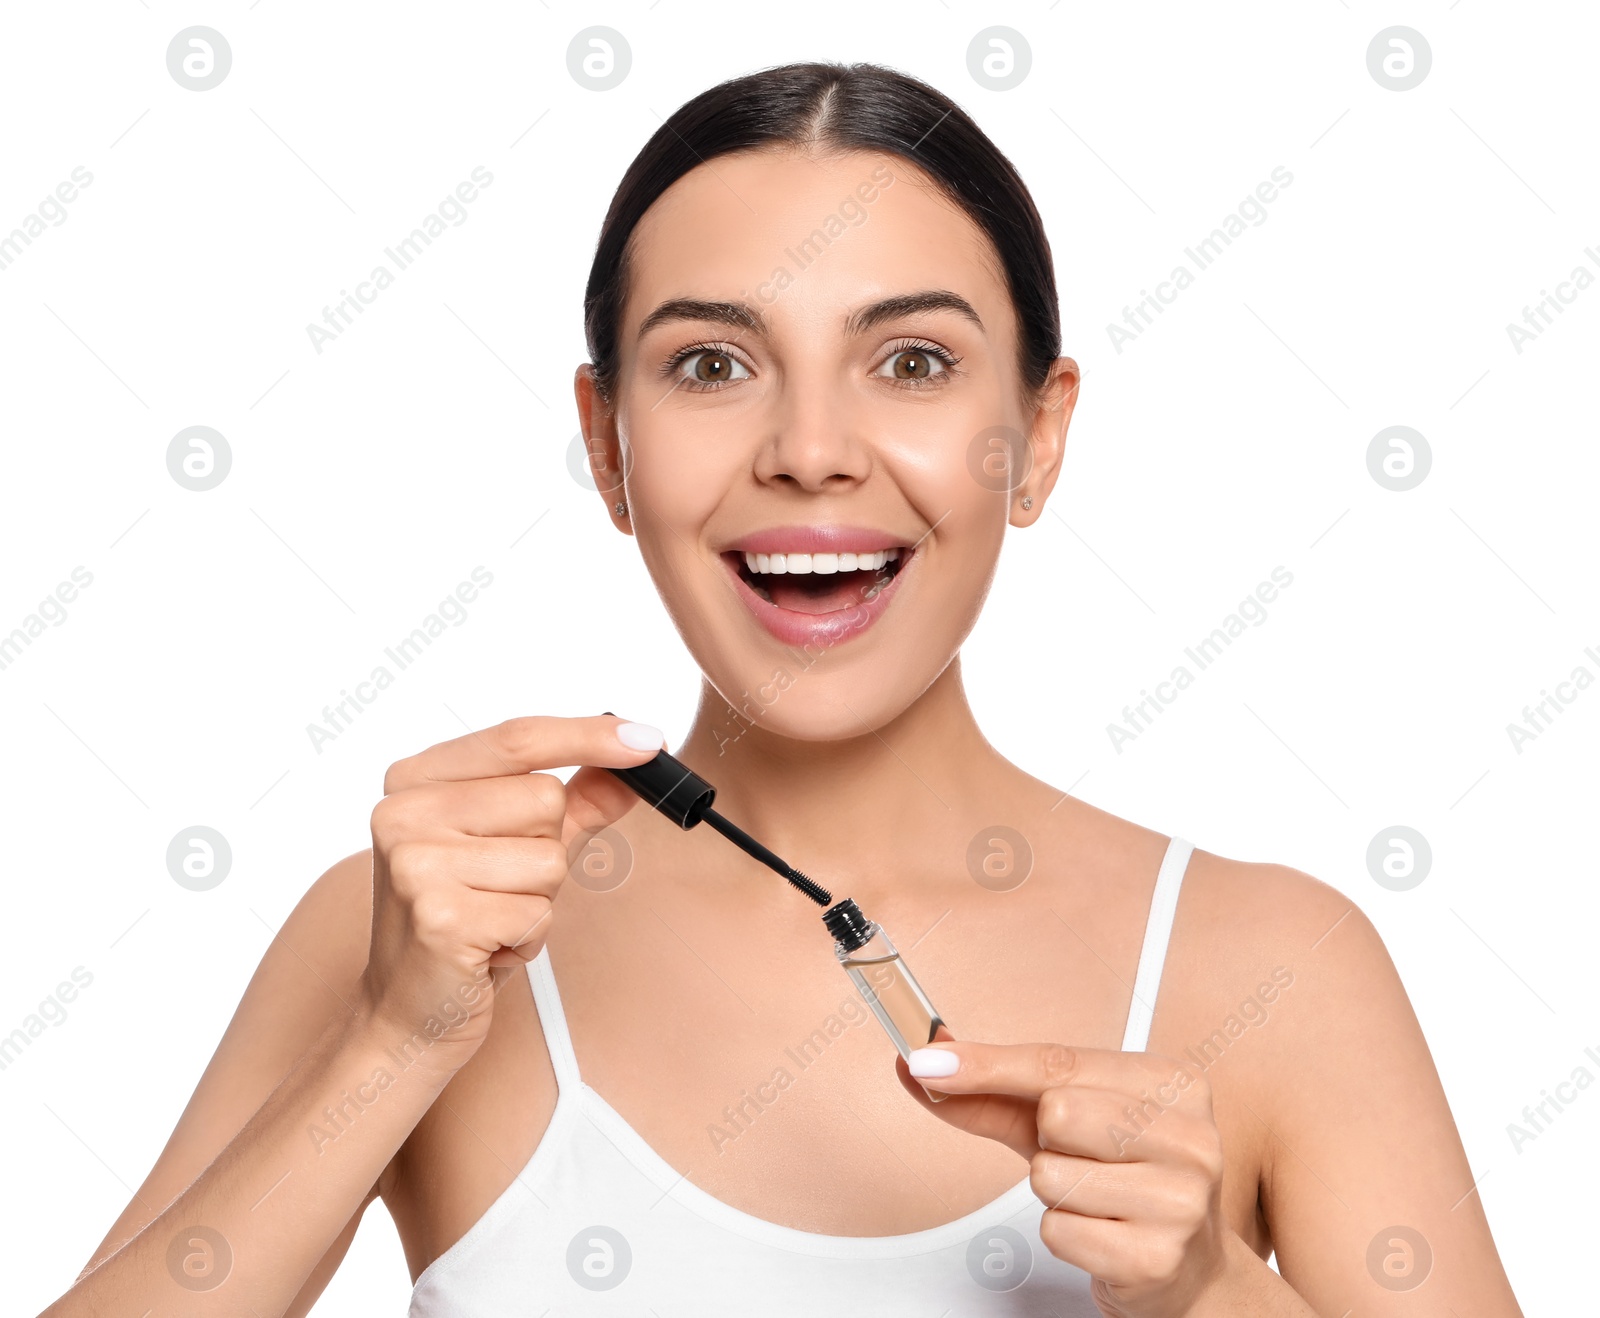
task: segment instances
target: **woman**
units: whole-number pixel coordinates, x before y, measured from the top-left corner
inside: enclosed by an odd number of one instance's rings
[[[677,755],[716,785],[720,811],[893,932],[954,1033],[913,1054],[933,1099],[861,1007],[807,901],[707,829],[679,830],[605,770],[644,763],[663,745],[659,731],[612,716],[517,718],[397,761],[372,816],[372,844],[313,883],[265,956],[170,1142],[74,1288],[47,1312],[306,1313],[338,1264],[368,1203],[382,1195],[410,1260],[414,1315],[582,1312],[811,1313],[845,1303],[876,1314],[1413,1314],[1517,1315],[1446,1100],[1406,995],[1373,925],[1338,891],[1290,868],[1230,861],[1097,810],[1020,771],[984,740],[963,695],[958,651],[986,596],[1005,531],[1040,519],[1059,471],[1079,370],[1060,350],[1052,256],[1029,194],[1011,166],[957,106],[921,82],[873,65],[797,64],[726,82],[682,106],[633,161],[604,220],[586,303],[590,356],[574,385],[607,516],[640,552],[704,678],[698,714]],[[604,618],[607,643],[626,642],[625,619]],[[1039,671],[1024,640],[1018,676]]]

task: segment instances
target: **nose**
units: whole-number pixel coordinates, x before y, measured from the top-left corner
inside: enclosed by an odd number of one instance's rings
[[[765,484],[799,489],[811,493],[845,492],[864,480],[872,468],[871,453],[846,404],[816,389],[790,393],[768,423],[773,429],[756,456],[754,475]]]

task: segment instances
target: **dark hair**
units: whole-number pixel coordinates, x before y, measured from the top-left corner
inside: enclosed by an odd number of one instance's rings
[[[609,402],[615,394],[619,321],[628,286],[628,242],[643,213],[678,179],[699,164],[726,153],[759,148],[799,147],[826,150],[874,150],[901,156],[928,174],[991,240],[1003,268],[1020,329],[1020,372],[1025,389],[1036,399],[1060,350],[1059,309],[1050,247],[1030,193],[1013,165],[955,102],[922,81],[878,64],[803,62],[769,68],[720,83],[684,103],[654,133],[623,175],[603,222],[585,293],[585,330],[599,393]]]

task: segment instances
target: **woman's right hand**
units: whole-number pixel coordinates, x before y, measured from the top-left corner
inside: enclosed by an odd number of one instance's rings
[[[625,814],[639,798],[606,768],[644,764],[662,747],[661,734],[651,727],[605,715],[584,718],[522,717],[439,744],[391,764],[371,817],[373,897],[370,953],[358,989],[360,1015],[379,1029],[408,1065],[423,1054],[453,1070],[463,1064],[487,1034],[493,1003],[492,966],[513,966],[537,957],[549,932],[554,900],[577,845]],[[566,783],[542,769],[583,765]]]

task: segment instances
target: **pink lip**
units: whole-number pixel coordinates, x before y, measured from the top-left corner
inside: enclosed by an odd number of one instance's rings
[[[857,553],[897,547],[909,547],[910,543],[890,532],[866,527],[815,525],[793,525],[766,529],[752,533],[724,546],[724,552],[733,551],[760,553],[787,552],[841,552]]]
[[[766,600],[752,590],[737,571],[746,545],[752,546],[748,552],[776,552],[771,549],[758,549],[754,545],[772,543],[773,533],[764,532],[746,539],[737,551],[724,551],[721,555],[738,594],[758,622],[781,644],[803,648],[829,648],[861,635],[881,617],[893,599],[903,578],[911,571],[918,552],[908,547],[902,550],[903,564],[886,586],[869,601],[827,613],[813,614],[785,609]],[[861,545],[861,549],[846,548],[836,552],[861,552],[895,545],[896,540],[883,538],[881,533],[847,528],[835,528],[849,538],[848,543]],[[798,534],[802,527],[781,532],[784,538],[775,543],[792,547],[821,543],[815,535],[809,537]],[[825,547],[800,552],[829,552],[834,541],[828,541]]]

